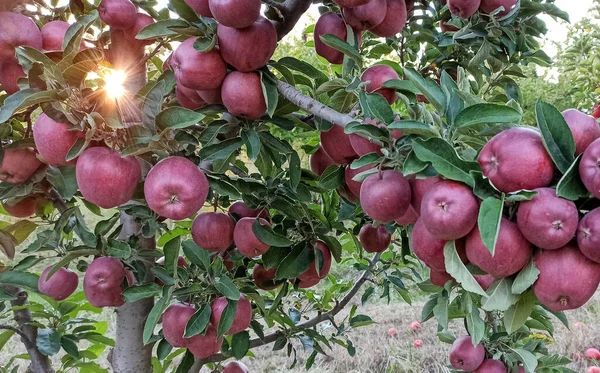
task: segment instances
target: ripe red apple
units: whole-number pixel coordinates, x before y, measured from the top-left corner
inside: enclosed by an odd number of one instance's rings
[[[66,159],[68,152],[78,139],[85,137],[85,132],[76,130],[68,130],[72,125],[65,123],[60,123],[56,122],[46,115],[43,112],[36,121],[33,127],[33,136],[36,147],[42,159],[47,163],[54,166],[72,165],[76,163],[75,159],[67,163]]]
[[[387,0],[373,0],[364,5],[351,8],[343,8],[343,15],[346,22],[349,25],[356,31],[364,31],[375,27],[382,23],[386,15],[387,7]]]
[[[447,241],[435,237],[426,229],[422,219],[419,218],[416,222],[413,228],[411,238],[411,246],[414,254],[430,268],[439,272],[446,272],[444,249]],[[465,262],[467,261],[465,251],[465,240],[457,240],[455,246],[460,258]]]
[[[460,18],[467,19],[474,15],[478,10],[481,4],[481,0],[448,0],[448,6],[451,13],[456,16]]]
[[[506,367],[502,361],[496,360],[487,359],[483,361],[483,363],[479,366],[480,367],[472,372],[474,373],[507,373],[507,371]]]
[[[399,79],[399,76],[393,68],[387,65],[375,65],[366,70],[361,77],[361,82],[368,82],[365,88],[368,93],[378,93],[384,97],[388,102],[389,104],[393,104],[396,100],[397,97],[394,89],[382,88],[384,83],[390,80],[395,80]]]
[[[384,223],[389,223],[404,215],[410,206],[411,192],[409,183],[404,176],[400,172],[393,170],[385,170],[380,173],[375,173],[364,180],[360,195],[361,204],[365,213],[374,220]]]
[[[435,237],[445,240],[454,240],[466,236],[473,228],[477,223],[479,208],[479,203],[477,198],[473,193],[470,187],[464,184],[455,181],[446,180],[437,183],[433,185],[428,193],[423,197],[421,211],[421,218],[428,231]]]
[[[214,355],[220,351],[223,342],[223,338],[217,339],[217,327],[211,323],[206,328],[205,335],[200,334],[190,338],[186,346],[193,355],[198,358],[201,359]]]
[[[42,40],[43,41],[42,48],[46,51],[62,51],[62,48],[65,35],[70,25],[68,22],[60,21],[51,21],[43,26],[41,30]]]
[[[219,49],[215,48],[207,52],[200,52],[194,49],[193,45],[197,38],[189,38],[180,45],[175,51],[171,61],[171,65],[175,72],[175,76],[178,84],[194,90],[206,90],[215,89],[222,85],[227,72],[227,67]]]
[[[20,90],[18,83],[19,78],[25,77],[26,75],[21,65],[13,60],[8,60],[2,64],[0,59],[0,83],[2,87],[7,94],[12,95]]]
[[[329,131],[320,133],[321,147],[333,162],[340,165],[350,163],[357,157],[357,155],[352,146],[349,135],[344,132],[344,128],[338,125],[334,125]]]
[[[321,279],[318,277],[309,277],[305,279],[302,279],[298,278],[293,281],[291,281],[295,284],[297,284],[299,289],[308,289],[313,287],[320,283]]]
[[[336,36],[342,40],[346,41],[347,37],[347,30],[345,22],[339,14],[332,12],[327,12],[320,16],[314,28],[314,38],[315,50],[317,54],[325,59],[332,64],[342,64],[344,57],[343,53],[333,48],[326,45],[320,38],[323,35],[330,34]]]
[[[210,10],[213,16],[219,23],[221,25],[234,28],[243,28],[251,26],[259,18],[262,4],[260,0],[209,0],[209,4]]]
[[[206,105],[204,101],[195,90],[185,87],[177,83],[176,92],[176,96],[177,100],[181,106],[187,109],[192,110],[196,110]]]
[[[600,373],[600,367],[595,366],[591,366],[587,369],[586,373]],[[524,371],[522,372],[524,373]],[[521,373],[520,371],[519,373]]]
[[[547,186],[551,183],[554,172],[554,165],[545,148],[540,134],[531,128],[517,127],[506,130],[495,136],[487,143],[480,153],[478,161],[482,168],[483,173],[499,191],[507,193],[525,189],[530,190]]]
[[[454,285],[456,282],[453,277],[446,272],[445,271],[441,272],[431,269],[430,270],[430,282],[434,285],[441,287],[444,287],[447,282],[452,280]]]
[[[343,186],[336,189],[336,190],[340,197],[344,198],[346,200],[352,204],[357,204],[359,200],[359,197],[355,195],[350,190],[347,185],[343,185]]]
[[[249,370],[246,365],[238,361],[232,361],[228,363],[223,367],[223,373],[249,373]]]
[[[600,139],[597,139],[589,145],[583,154],[579,166],[580,177],[583,183],[590,193],[592,193],[596,198],[600,198]]]
[[[2,181],[13,184],[19,184],[24,182],[30,178],[42,164],[37,158],[35,152],[32,148],[5,148],[2,159],[0,162],[0,181]]]
[[[373,0],[334,0],[335,3],[341,7],[348,8],[356,7],[359,6],[367,4]]]
[[[34,21],[30,18],[20,13],[6,12],[0,12],[0,37],[0,61],[15,61],[15,48],[21,46],[28,46],[38,50],[42,50],[42,36],[40,31]]]
[[[540,274],[534,286],[535,293],[541,303],[553,311],[562,311],[581,307],[593,296],[600,283],[600,265],[588,259],[574,246],[569,245],[557,250],[542,251],[535,256],[535,262]]]
[[[234,242],[239,252],[246,257],[251,258],[261,255],[267,252],[270,246],[264,243],[257,238],[252,229],[252,226],[256,220],[256,218],[249,217],[240,219],[235,226],[234,233]],[[259,218],[260,224],[264,226],[271,226],[264,218]]]
[[[583,254],[589,259],[600,264],[600,208],[596,208],[585,215],[579,223],[577,234],[577,244]]]
[[[230,214],[235,215],[239,218],[244,218],[251,217],[253,218],[260,217],[264,219],[269,219],[269,212],[264,209],[259,210],[253,209],[249,207],[242,201],[236,201],[230,206],[228,210]]]
[[[233,243],[233,234],[235,226],[233,219],[227,214],[215,212],[206,212],[198,215],[195,219],[192,226],[192,236],[195,243],[201,248],[208,251],[221,252],[228,249]]]
[[[164,337],[170,345],[176,348],[185,347],[189,344],[191,338],[183,338],[187,324],[196,311],[195,307],[189,304],[183,303],[176,303],[167,308],[163,315],[162,322],[162,328]]]
[[[600,360],[600,352],[598,349],[592,348],[590,348],[585,351],[585,355],[587,359],[592,360]]]
[[[414,224],[420,216],[420,215],[414,208],[411,204],[405,214],[398,218],[394,220],[399,226],[404,226],[412,224]]]
[[[197,91],[197,93],[203,101],[210,105],[215,104],[222,104],[223,102],[221,92],[222,94],[222,86],[216,89],[212,90],[201,90]]]
[[[414,177],[409,178],[409,185],[410,183],[412,193],[411,204],[416,211],[416,212],[420,214],[422,206],[422,200],[425,195],[434,185],[442,180],[439,176],[435,176],[421,179]]]
[[[134,4],[129,0],[102,0],[98,6],[99,15],[101,20],[115,30],[124,30],[131,27],[137,13],[137,10]]]
[[[50,278],[47,277],[53,266],[49,266],[41,273],[38,283],[38,291],[42,294],[46,295],[57,301],[61,301],[64,300],[74,293],[78,285],[78,278],[77,274],[64,267],[59,268]]]
[[[345,169],[345,181],[348,188],[350,189],[351,193],[357,196],[360,196],[360,193],[363,182],[352,180],[355,176],[361,173],[371,169],[375,166],[371,165],[367,165],[356,169],[351,169],[349,164]]]
[[[36,212],[36,207],[39,199],[30,196],[23,199],[13,204],[3,202],[2,206],[7,213],[14,217],[19,218],[27,218],[33,216]]]
[[[144,189],[144,193],[147,201],[150,208],[160,216],[174,220],[182,220],[190,217],[201,209],[205,202],[208,195],[209,185],[206,177],[196,164],[185,158],[176,156],[172,156],[162,160],[150,170],[146,178]]]
[[[450,362],[452,366],[458,369],[466,371],[473,371],[480,367],[485,358],[485,348],[480,344],[474,345],[471,336],[463,336],[456,339],[452,345],[450,352]]]
[[[133,26],[125,30],[125,35],[129,40],[133,48],[139,49],[152,44],[156,40],[154,39],[141,40],[136,38],[139,33],[146,27],[155,22],[155,20],[150,16],[146,14],[142,13],[137,13],[134,22]]]
[[[376,35],[383,37],[390,38],[395,36],[402,31],[408,19],[408,15],[405,0],[387,0],[387,6],[386,15],[383,21],[378,26],[371,29],[370,31]]]
[[[549,188],[539,188],[535,190],[539,193],[529,201],[522,201],[518,209],[517,220],[519,228],[528,241],[540,248],[549,250],[556,249],[566,245],[576,234],[579,221],[577,206],[571,201],[566,200],[556,196],[556,190]]]
[[[210,10],[209,4],[209,0],[184,0],[187,5],[198,14],[204,17],[207,17],[212,18],[213,16]]]
[[[359,240],[365,250],[369,253],[382,252],[386,250],[391,243],[391,235],[386,229],[384,225],[380,225],[375,229],[372,224],[369,223],[364,225],[361,229],[359,233]]]
[[[481,0],[481,7],[482,12],[486,13],[490,13],[502,6],[504,7],[504,10],[499,13],[498,16],[503,16],[509,13],[512,8],[517,4],[517,0]]]
[[[107,307],[121,307],[125,302],[122,294],[123,290],[121,285],[128,276],[125,267],[121,261],[112,257],[100,257],[92,261],[89,265],[85,273],[83,287],[86,298],[93,306],[98,308]]]
[[[308,270],[297,277],[301,283],[304,282],[304,286],[310,287],[313,286],[328,275],[330,271],[332,262],[332,257],[331,252],[324,242],[320,241],[316,241],[315,245],[318,250],[322,253],[323,257],[323,261],[320,270],[317,270],[316,264],[316,260],[310,264]],[[306,286],[310,284],[310,286]]]
[[[262,88],[260,75],[256,72],[250,72],[246,73],[235,71],[227,75],[223,83],[221,93],[223,104],[232,115],[237,116],[244,117],[250,120],[256,120],[263,116],[267,110],[267,106],[264,94]]]
[[[494,255],[493,257],[490,252],[481,239],[480,231],[477,225],[467,237],[466,244],[466,253],[469,261],[491,275],[495,278],[500,279],[515,274],[525,266],[529,261],[532,251],[531,245],[519,230],[516,224],[504,218],[502,218]]]
[[[488,274],[486,275],[475,275],[473,276],[478,284],[482,287],[483,290],[487,290],[493,283],[496,279],[494,277]]]
[[[309,163],[311,171],[320,176],[330,166],[336,164],[327,154],[321,146],[315,153],[310,156]]]
[[[575,109],[570,109],[562,112],[562,114],[566,121],[573,135],[576,147],[575,156],[583,153],[591,143],[600,137],[600,127],[597,120],[593,117]]]
[[[273,290],[281,286],[281,284],[277,284],[274,282],[276,277],[277,268],[272,268],[268,270],[261,264],[256,264],[254,268],[252,273],[253,281],[257,288],[264,290]]]
[[[252,320],[252,308],[251,304],[245,296],[241,295],[237,304],[237,310],[235,318],[231,327],[225,334],[230,335],[236,334],[245,330],[248,329]],[[211,319],[211,323],[216,326],[218,326],[223,312],[228,303],[226,297],[220,297],[215,299],[211,306],[212,310]]]
[[[600,118],[600,104],[595,104],[593,108],[592,116],[597,119]]]
[[[87,201],[106,209],[113,208],[123,204],[131,199],[141,178],[141,168],[139,163],[135,157],[130,156],[122,158],[119,153],[104,147],[92,147],[87,149],[80,155],[76,165],[76,177],[80,192]]]
[[[217,33],[222,56],[227,63],[231,65],[237,70],[241,72],[249,72],[257,70],[266,65],[272,56],[276,48],[278,39],[277,32],[273,24],[268,20],[261,16],[258,20],[248,27],[241,29],[232,28],[221,25],[218,28]]]

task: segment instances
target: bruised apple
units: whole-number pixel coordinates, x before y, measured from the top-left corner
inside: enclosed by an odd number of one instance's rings
[[[74,293],[78,285],[78,278],[77,274],[64,267],[59,268],[52,276],[48,276],[53,266],[49,266],[41,273],[38,283],[38,289],[40,293],[48,296],[57,301],[61,301],[67,298]]]

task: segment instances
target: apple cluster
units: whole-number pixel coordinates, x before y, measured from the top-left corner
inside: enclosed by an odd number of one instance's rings
[[[474,15],[478,10],[486,14],[489,14],[493,13],[500,17],[507,15],[513,8],[517,4],[517,0],[442,0],[442,4],[447,4],[451,13],[460,18],[467,19]],[[500,7],[504,7],[499,12],[495,13]]]
[[[474,346],[471,336],[463,336],[456,339],[453,344],[450,351],[450,362],[452,366],[463,371],[466,371],[476,373],[507,373],[507,369],[503,362],[499,360],[490,359],[486,359],[486,352],[484,346],[480,344]],[[523,373],[526,371],[521,365],[518,370],[518,373]]]

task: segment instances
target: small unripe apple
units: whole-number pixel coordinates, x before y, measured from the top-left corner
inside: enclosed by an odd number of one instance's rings
[[[221,252],[228,249],[233,243],[233,234],[235,226],[233,219],[227,214],[215,212],[206,212],[198,215],[195,219],[192,226],[192,236],[195,243],[201,248],[208,251],[217,252]]]
[[[59,268],[49,279],[48,276],[53,266],[49,266],[41,273],[38,283],[38,289],[40,293],[48,296],[57,301],[61,301],[67,298],[74,293],[78,285],[78,278],[77,274],[64,267]]]
[[[239,252],[246,257],[251,258],[264,254],[269,250],[270,246],[264,243],[257,238],[252,229],[252,226],[256,220],[256,218],[242,218],[237,223],[234,230],[234,242]],[[259,218],[260,224],[264,226],[271,226],[265,219]]]
[[[231,335],[236,334],[245,330],[248,329],[252,320],[252,308],[251,304],[245,296],[241,295],[238,301],[236,315],[230,329],[224,334]],[[218,326],[223,312],[228,303],[226,297],[219,297],[213,301],[212,306],[211,323],[216,326]]]
[[[134,4],[129,0],[102,0],[98,6],[99,15],[101,20],[115,30],[124,30],[131,27],[137,13],[137,10]]]
[[[42,164],[36,156],[35,151],[31,148],[5,148],[2,159],[0,162],[0,181],[2,181],[13,184],[19,184],[24,182],[32,176]]]
[[[77,130],[68,130],[72,125],[65,123],[60,123],[56,122],[45,114],[42,113],[36,121],[33,127],[33,136],[36,147],[42,159],[47,163],[54,166],[72,165],[76,163],[76,159],[69,161],[65,161],[71,147],[81,138],[85,137],[85,132]]]

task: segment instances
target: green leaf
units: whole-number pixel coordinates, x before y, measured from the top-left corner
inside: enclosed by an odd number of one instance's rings
[[[342,259],[342,246],[338,239],[336,237],[325,235],[319,235],[319,238],[323,241],[324,241],[326,245],[329,249],[330,250],[333,257],[336,261],[338,263],[340,263]]]
[[[61,345],[61,338],[60,334],[57,330],[53,329],[42,329],[37,331],[38,333],[36,341],[36,345],[39,351],[43,354],[47,356],[51,356],[55,355],[60,351]]]
[[[421,92],[413,83],[407,80],[401,80],[395,79],[393,80],[389,80],[385,82],[384,83],[382,87],[385,88],[390,88],[399,91],[409,92],[415,94],[420,94]]]
[[[408,120],[398,120],[400,121],[395,121],[387,127],[392,130],[397,129],[401,130],[404,136],[409,135],[417,135],[428,138],[431,137],[439,137],[440,135],[438,130],[434,127],[430,125],[418,121]]]
[[[455,120],[455,127],[460,128],[467,128],[475,125],[497,123],[520,123],[522,116],[520,112],[508,106],[486,103],[478,104],[468,107],[459,112]]]
[[[276,80],[273,76],[266,72],[260,71],[261,77],[261,85],[266,104],[267,104],[267,112],[268,116],[272,118],[274,114],[278,104],[279,94],[276,84]]]
[[[231,345],[233,355],[236,359],[240,360],[248,353],[250,346],[250,336],[247,330],[233,335]]]
[[[189,373],[189,372],[193,366],[195,359],[194,355],[188,350],[187,349],[184,356],[179,364],[175,373]]]
[[[467,329],[472,338],[472,342],[475,344],[479,344],[485,335],[486,325],[484,321],[480,318],[479,308],[472,306],[471,310],[466,317]]]
[[[474,188],[475,182],[469,171],[476,171],[480,169],[477,162],[466,161],[460,158],[453,146],[444,140],[439,138],[431,138],[427,140],[416,139],[413,143],[413,150],[416,156],[423,162],[430,162],[439,173],[449,179],[462,182]]]
[[[309,266],[314,260],[313,251],[307,248],[306,244],[302,243],[295,246],[279,265],[276,274],[276,280],[288,278],[294,278],[308,270]]]
[[[152,309],[149,314],[144,325],[143,336],[143,340],[144,344],[148,344],[151,340],[153,336],[155,326],[167,307],[171,297],[171,288],[163,288],[163,296],[157,301]]]
[[[203,160],[207,161],[225,159],[229,158],[232,154],[240,149],[244,142],[239,136],[235,138],[229,139],[216,144],[210,145],[201,149],[199,155]]]
[[[221,276],[216,279],[215,286],[219,292],[227,298],[227,299],[236,301],[239,300],[241,295],[239,290],[228,276]]]
[[[372,320],[372,318],[366,315],[357,315],[350,318],[350,326],[354,328],[371,325],[375,323],[376,322]]]
[[[24,287],[38,292],[38,286],[39,276],[37,275],[25,272],[19,272],[14,270],[0,274],[0,284],[14,285],[20,287]]]
[[[156,125],[161,129],[184,129],[197,124],[205,118],[205,115],[182,107],[170,107],[158,114],[156,118]]]
[[[542,135],[545,146],[551,157],[559,170],[564,174],[569,170],[575,159],[574,155],[575,151],[575,144],[572,133],[562,114],[553,106],[543,101],[539,100],[536,104],[536,117],[538,125]]]
[[[161,294],[162,287],[155,283],[148,283],[150,284],[139,285],[135,285],[128,288],[123,291],[123,295],[127,302],[134,302],[143,299],[157,296]]]
[[[538,365],[538,361],[535,355],[529,351],[522,349],[512,349],[513,353],[518,356],[518,360],[522,362],[526,373],[534,373]]]
[[[78,190],[78,186],[75,173],[75,166],[64,166],[59,168],[52,166],[48,166],[46,171],[46,175],[48,180],[55,188],[62,198],[66,200],[70,200]]]
[[[217,330],[217,338],[221,338],[231,327],[236,316],[237,312],[238,300],[227,299],[227,305],[223,311],[221,317]]]
[[[343,184],[344,176],[344,169],[336,165],[332,165],[327,168],[319,178],[319,187],[327,190],[331,190],[335,189],[339,187]]]
[[[574,201],[578,200],[579,198],[587,196],[589,193],[582,181],[579,174],[579,163],[581,159],[581,154],[572,164],[560,180],[557,185],[556,192],[558,197],[559,197]]]
[[[205,270],[209,268],[211,261],[209,252],[198,247],[193,240],[188,240],[183,243],[183,251],[186,258],[192,263],[196,265]]]
[[[128,259],[132,253],[132,249],[128,243],[114,239],[109,238],[108,241],[107,254],[110,256],[122,259]]]
[[[181,237],[177,236],[165,244],[164,249],[163,248],[165,259],[164,266],[166,270],[173,278],[177,278],[177,265],[181,244]]]
[[[283,236],[272,231],[271,227],[261,225],[258,219],[252,224],[252,231],[260,241],[270,246],[279,247],[288,247],[293,244],[290,240]]]
[[[159,37],[168,36],[174,36],[178,35],[177,31],[173,31],[178,28],[182,28],[189,27],[188,23],[182,20],[178,19],[170,19],[166,20],[161,20],[151,24],[145,27],[140,31],[136,37],[136,39],[141,40],[146,40],[155,39]]]
[[[518,300],[518,296],[513,294],[511,290],[513,282],[513,280],[509,278],[505,278],[493,283],[491,287],[487,291],[487,295],[482,300],[482,308],[487,311],[492,311],[496,310],[501,311],[506,311]]]
[[[469,271],[458,254],[454,241],[448,241],[444,248],[444,253],[446,269],[447,273],[451,275],[455,280],[461,284],[464,289],[470,292],[482,295],[487,295]]]
[[[444,113],[447,105],[446,99],[446,95],[442,89],[435,81],[430,78],[423,78],[415,69],[411,68],[404,68],[404,72],[407,79],[411,81],[415,86],[436,108],[440,113]]]
[[[362,66],[363,62],[361,54],[359,53],[357,49],[345,41],[334,35],[330,34],[326,34],[320,36],[321,41],[328,46],[333,48],[341,52],[350,58],[360,67]]]
[[[14,113],[23,108],[42,103],[59,100],[61,97],[58,90],[38,91],[40,90],[28,88],[19,91],[8,97],[0,108],[0,123],[3,123],[7,121],[12,117]]]
[[[366,93],[363,89],[360,92],[360,103],[363,111],[366,118],[375,118],[381,123],[390,123],[394,121],[395,115],[392,109],[389,104],[384,97],[379,94],[374,94]]]
[[[156,355],[160,362],[166,359],[173,349],[173,347],[164,339],[163,339],[158,343]]]
[[[532,291],[528,291],[521,296],[520,299],[505,312],[503,318],[503,323],[508,334],[512,334],[524,325],[533,310],[537,300],[536,296]]]
[[[516,277],[512,286],[511,290],[513,294],[521,294],[532,286],[535,282],[539,276],[540,272],[536,267],[535,263],[532,258],[529,263],[522,269]]]
[[[504,195],[503,193],[501,199],[491,197],[484,200],[481,204],[478,219],[478,226],[481,234],[481,238],[484,244],[489,251],[494,256],[497,241],[501,223],[504,204]]]
[[[260,139],[257,133],[254,129],[250,128],[245,130],[241,132],[241,137],[246,146],[248,156],[250,160],[255,161],[260,153],[261,145]]]
[[[204,333],[209,323],[212,312],[210,304],[206,304],[193,315],[189,320],[186,326],[184,337],[188,338]]]

